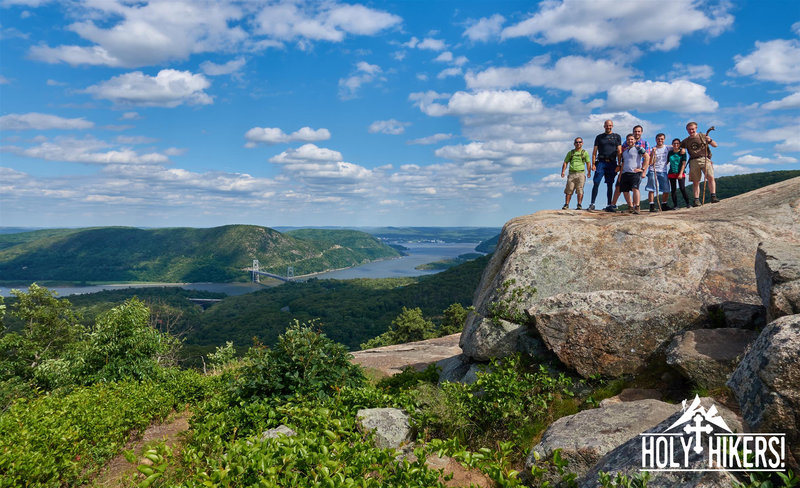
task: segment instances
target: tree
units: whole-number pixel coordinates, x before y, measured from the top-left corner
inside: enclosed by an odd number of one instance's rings
[[[454,303],[443,311],[443,318],[437,335],[441,336],[454,334],[462,331],[465,323],[468,312],[473,308],[466,309],[459,303]]]
[[[411,309],[402,306],[402,311],[392,322],[389,330],[361,345],[362,349],[374,348],[389,345],[418,341],[434,337],[434,333],[435,325],[430,321],[425,319],[423,315],[422,310],[418,307]]]

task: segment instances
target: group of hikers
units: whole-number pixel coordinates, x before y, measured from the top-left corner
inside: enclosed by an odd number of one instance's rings
[[[642,125],[636,125],[626,137],[624,143],[619,134],[613,133],[613,122],[607,119],[604,123],[604,132],[596,136],[591,157],[583,147],[583,138],[577,137],[574,141],[575,148],[567,153],[563,163],[561,177],[567,179],[564,210],[568,209],[572,194],[577,193],[577,209],[582,210],[583,190],[586,180],[594,173],[591,200],[588,210],[594,210],[601,181],[605,180],[608,204],[603,210],[616,213],[619,196],[623,195],[631,213],[640,214],[640,184],[643,177],[647,178],[646,188],[651,212],[678,209],[677,189],[681,191],[686,207],[702,205],[700,198],[700,185],[701,175],[705,175],[706,184],[711,194],[710,203],[719,202],[716,192],[710,147],[717,147],[717,143],[706,134],[698,133],[696,122],[689,122],[686,127],[689,136],[682,140],[675,138],[669,147],[665,145],[666,136],[662,132],[656,135],[654,148],[642,137],[643,131]],[[693,185],[693,200],[691,204],[685,188],[685,172],[689,166],[689,178]],[[673,207],[667,204],[671,193]]]

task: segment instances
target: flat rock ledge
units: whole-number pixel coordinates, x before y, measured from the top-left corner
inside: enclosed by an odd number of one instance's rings
[[[391,376],[400,372],[407,367],[411,367],[418,371],[422,371],[429,365],[445,359],[460,355],[462,351],[458,344],[461,333],[458,333],[438,338],[396,345],[387,346],[353,352],[352,362],[367,368],[376,370],[387,376]]]

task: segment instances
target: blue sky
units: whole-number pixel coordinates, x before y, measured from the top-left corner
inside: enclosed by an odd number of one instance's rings
[[[498,226],[514,216],[560,207],[564,199],[560,165],[575,136],[584,137],[589,147],[608,117],[623,137],[638,123],[645,127],[644,137],[652,143],[657,132],[683,139],[688,120],[698,121],[701,131],[716,125],[715,170],[718,176],[800,167],[800,1],[621,1],[617,0],[352,2],[260,1],[0,0],[0,225],[45,227],[110,225],[207,227],[238,222],[269,226],[370,225]]]

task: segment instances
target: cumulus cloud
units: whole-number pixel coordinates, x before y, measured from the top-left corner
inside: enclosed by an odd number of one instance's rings
[[[225,75],[237,72],[246,64],[246,60],[242,57],[237,58],[222,64],[217,64],[210,61],[204,61],[200,66],[201,69],[206,75],[213,76]]]
[[[328,162],[341,161],[343,158],[340,152],[325,148],[321,148],[313,144],[306,144],[296,149],[289,149],[269,159],[270,162],[281,164],[289,164],[313,162]]]
[[[559,59],[549,67],[550,55],[542,55],[519,67],[493,67],[477,73],[469,73],[464,77],[468,87],[472,89],[493,88],[511,88],[519,86],[545,87],[574,92],[577,95],[586,95],[603,91],[609,86],[627,81],[634,73],[631,69],[607,59],[594,59],[581,56],[567,56]]]
[[[402,18],[384,11],[369,8],[362,5],[356,5],[321,2],[281,2],[267,4],[256,15],[256,33],[276,40],[287,41],[301,39],[341,42],[347,34],[360,35],[374,35],[384,30],[398,25],[402,22]]]
[[[212,98],[203,91],[210,87],[210,83],[202,74],[192,74],[191,72],[166,69],[160,71],[154,78],[138,71],[117,76],[98,84],[89,87],[84,91],[99,99],[106,99],[120,105],[129,105],[175,107],[183,104],[202,105],[214,103]]]
[[[718,103],[707,95],[704,86],[685,80],[678,80],[673,82],[646,81],[614,86],[609,89],[607,105],[609,109],[634,110],[641,112],[669,111],[681,113],[692,112],[713,112],[719,107]]]
[[[740,174],[746,174],[758,172],[762,172],[767,171],[763,168],[757,168],[735,164],[731,164],[727,163],[725,164],[714,164],[714,169],[715,177],[724,176],[730,176]]]
[[[128,111],[130,112],[126,112],[119,118],[122,120],[136,120],[141,119],[141,117],[139,113],[132,111]]]
[[[74,4],[76,11],[83,11],[89,19],[71,24],[67,27],[92,45],[63,45],[52,47],[44,44],[32,47],[30,53],[32,58],[51,63],[64,62],[73,65],[88,64],[130,68],[161,64],[169,60],[184,59],[195,53],[223,51],[239,45],[249,37],[242,28],[234,24],[243,18],[243,11],[232,3],[207,0],[194,1],[180,0],[169,2],[129,2],[113,0],[104,2],[88,2]]]
[[[371,133],[380,133],[394,135],[399,135],[405,132],[405,128],[411,124],[393,119],[387,119],[389,120],[376,121],[371,124],[367,130]]]
[[[741,132],[741,137],[745,139],[755,141],[760,143],[765,142],[777,142],[774,148],[778,153],[787,152],[800,152],[800,138],[797,137],[797,127],[800,126],[800,118],[792,118],[794,119],[782,120],[783,126],[774,127],[769,129],[761,129],[757,131],[749,130],[745,130]]]
[[[500,38],[528,37],[537,42],[545,45],[569,41],[575,41],[587,48],[600,48],[612,46],[628,46],[645,43],[658,50],[670,50],[679,46],[682,37],[698,32],[714,36],[719,34],[732,26],[734,18],[728,11],[730,7],[727,3],[721,3],[712,10],[714,14],[708,14],[691,0],[673,0],[659,4],[658,15],[653,15],[652,4],[647,2],[619,2],[615,0],[597,0],[590,2],[582,0],[542,1],[539,11],[529,18],[502,30]]]
[[[352,75],[347,78],[343,78],[339,80],[339,98],[345,100],[355,98],[363,85],[384,79],[381,76],[382,70],[379,66],[370,64],[366,62],[362,61],[356,64],[356,70]]]
[[[331,135],[328,129],[323,128],[315,130],[308,127],[304,127],[290,134],[285,133],[281,128],[271,128],[253,127],[244,134],[247,141],[246,147],[250,148],[255,147],[258,143],[269,144],[273,144],[293,142],[312,142],[326,140],[330,139]]]
[[[483,90],[474,93],[458,92],[451,96],[446,105],[435,102],[441,95],[434,92],[422,93],[413,93],[409,96],[423,112],[431,116],[489,114],[513,114],[530,113],[540,111],[543,106],[541,99],[532,95],[526,91],[502,90]]]
[[[731,73],[746,76],[750,76],[763,81],[772,81],[780,83],[795,83],[800,82],[800,63],[796,60],[800,59],[800,41],[793,39],[789,40],[778,39],[770,41],[754,43],[756,47],[753,52],[745,56],[739,55],[735,56],[735,65]]]
[[[369,191],[372,187],[367,183],[376,175],[375,170],[371,170],[359,165],[343,161],[342,155],[337,151],[325,148],[321,148],[313,144],[307,144],[295,149],[289,149],[269,159],[270,162],[281,165],[284,172],[299,184],[314,187],[326,195],[331,195],[340,192]]]
[[[800,90],[781,99],[768,102],[761,105],[761,108],[768,110],[779,110],[796,109],[800,109]]]
[[[168,162],[168,157],[161,153],[154,152],[141,154],[129,148],[122,147],[112,149],[112,145],[91,137],[81,139],[69,138],[37,139],[37,145],[27,147],[9,146],[3,146],[1,150],[30,158],[54,161],[69,162],[91,164],[158,164]]]
[[[453,138],[453,134],[447,133],[438,133],[431,136],[424,137],[411,140],[407,141],[407,144],[412,145],[428,145],[435,144],[439,142]]]
[[[790,164],[797,163],[798,159],[792,157],[776,154],[771,157],[756,156],[751,154],[745,154],[730,162],[730,164],[739,165],[745,165],[749,166],[756,165],[781,164]]]
[[[706,81],[712,78],[714,71],[712,67],[708,65],[691,65],[680,63],[673,63],[672,70],[672,74],[674,75],[674,79],[685,79],[704,80]]]
[[[485,17],[473,22],[470,22],[471,25],[464,31],[463,36],[475,42],[487,42],[491,39],[499,37],[505,18],[499,14],[495,14],[490,17]]]
[[[88,129],[94,127],[94,123],[81,118],[65,118],[55,115],[32,112],[24,114],[11,114],[0,117],[0,130],[43,130],[58,129],[75,130]]]

